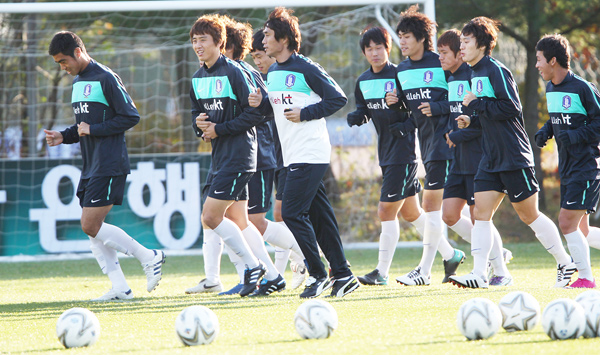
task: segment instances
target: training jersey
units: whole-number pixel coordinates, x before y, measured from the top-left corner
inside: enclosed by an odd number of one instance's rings
[[[403,122],[410,118],[408,113],[390,109],[385,102],[385,96],[387,92],[392,92],[395,88],[396,65],[389,62],[380,72],[376,73],[370,68],[358,77],[355,89],[355,98],[357,110],[361,115],[365,115],[372,120],[378,134],[378,146],[379,166],[385,166],[395,164],[403,164],[416,163],[416,156],[415,147],[416,135],[414,131],[410,132],[406,137],[402,138],[395,136],[390,133],[389,125],[396,122]]]
[[[124,86],[119,76],[110,69],[92,59],[83,71],[73,79],[71,102],[77,123],[61,132],[63,139],[63,143],[70,144],[80,142],[83,165],[80,179],[87,179],[94,177],[127,175],[130,171],[130,167],[125,138],[125,132],[139,122],[140,116],[134,103]],[[90,124],[90,134],[79,137],[77,125],[83,122]]]
[[[481,139],[481,129],[470,126],[459,130],[456,118],[461,115],[472,115],[472,110],[462,105],[463,100],[468,91],[471,91],[470,83],[471,75],[471,69],[468,64],[463,63],[457,70],[448,77],[449,122],[449,127],[448,131],[452,131],[449,135],[450,140],[456,145],[453,150],[453,158],[450,169],[451,173],[463,175],[474,175],[477,171],[478,166],[482,156]]]
[[[335,81],[330,77],[320,65],[305,57],[294,52],[284,63],[275,62],[269,69],[267,80],[267,88],[274,115],[282,151],[284,166],[300,163],[319,164],[326,164],[330,163],[331,147],[328,131],[324,117],[330,116],[344,106],[347,101],[345,94]],[[301,122],[295,123],[287,120],[284,115],[284,108],[301,108]]]
[[[529,139],[525,129],[523,115],[517,85],[511,72],[500,62],[489,56],[484,56],[479,62],[472,67],[471,89],[477,98],[470,103],[469,107],[478,116],[482,129],[482,143],[483,153],[479,168],[487,172],[493,172],[512,171],[534,166],[533,155]]]
[[[215,64],[209,68],[205,64],[193,75],[190,95],[192,110],[192,126],[198,136],[202,135],[195,122],[197,116],[204,112],[209,116],[209,120],[215,124],[215,131],[219,137],[211,140],[211,172],[256,172],[257,146],[255,125],[261,122],[263,118],[258,109],[248,106],[248,94],[255,91],[255,87],[243,69],[240,65],[221,54]]]
[[[276,170],[284,169],[283,159],[281,151],[281,146],[277,129],[274,119],[270,120],[272,129],[273,137],[273,142],[274,150],[276,161]],[[261,72],[261,77],[266,84],[267,78],[267,74],[262,74]],[[271,116],[272,114],[272,105],[271,107]],[[268,95],[267,98],[268,101]],[[270,107],[270,101],[269,104]]]
[[[546,93],[547,105],[550,118],[542,128],[548,138],[554,136],[558,146],[559,164],[559,174],[562,184],[566,184],[572,181],[586,181],[600,179],[600,94],[595,86],[569,71],[567,75],[560,84],[554,85],[551,80],[546,87]],[[573,144],[566,146],[556,138],[560,132],[565,130],[567,131]]]
[[[431,161],[452,159],[452,151],[446,143],[444,136],[447,132],[448,120],[448,89],[446,73],[442,70],[438,54],[426,50],[421,60],[413,60],[409,58],[401,62],[397,67],[397,84],[403,95],[418,129],[418,135],[421,152],[421,158],[424,164]],[[433,117],[425,116],[418,107],[424,102],[430,102]]]

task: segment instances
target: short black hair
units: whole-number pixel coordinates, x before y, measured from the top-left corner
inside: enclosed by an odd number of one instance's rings
[[[485,47],[484,55],[490,55],[492,50],[495,48],[498,36],[498,21],[482,16],[474,18],[465,25],[462,30],[462,35],[472,35],[476,41],[477,48]]]
[[[78,48],[85,52],[85,47],[83,41],[75,33],[68,31],[62,31],[55,34],[50,43],[48,52],[52,57],[60,53],[75,58],[75,49]]]
[[[292,15],[295,12],[284,7],[276,7],[269,15],[268,19],[265,23],[264,28],[268,28],[274,31],[274,36],[277,41],[287,38],[288,40],[288,50],[298,52],[300,48],[301,40],[301,33],[299,27],[299,21],[297,17]]]
[[[424,49],[427,51],[433,51],[433,37],[436,31],[437,24],[424,14],[418,12],[419,7],[418,5],[414,5],[400,14],[400,20],[396,28],[396,33],[412,33],[418,41],[424,40]]]
[[[366,47],[370,45],[371,42],[384,45],[388,54],[390,53],[392,45],[392,40],[391,36],[385,28],[379,27],[371,27],[364,30],[360,39],[359,42],[362,52],[365,53]]]
[[[452,52],[453,52],[455,56],[460,52],[460,32],[456,29],[451,29],[444,32],[438,39],[437,44],[438,48],[445,46],[449,47]]]
[[[562,67],[566,69],[570,69],[570,64],[569,41],[563,36],[559,34],[547,34],[538,41],[535,49],[542,52],[547,62],[550,62],[551,58],[556,58],[558,64]]]
[[[264,46],[262,42],[264,38],[264,33],[262,28],[255,33],[254,34],[252,38],[252,47],[251,52],[264,51],[265,51]]]

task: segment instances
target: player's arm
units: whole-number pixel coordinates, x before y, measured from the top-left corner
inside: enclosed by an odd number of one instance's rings
[[[553,137],[553,129],[552,124],[550,119],[545,122],[545,123],[538,131],[535,135],[534,138],[537,148],[541,148],[545,146],[547,141]]]
[[[395,110],[405,112],[409,112],[410,110],[408,104],[397,76],[396,74],[395,80],[396,86],[393,91],[386,93],[385,100],[389,108]]]
[[[361,90],[360,89],[360,83],[358,80],[355,87],[355,94],[356,110],[348,114],[347,118],[347,122],[349,127],[356,126],[360,126],[369,122],[370,118],[368,109]]]
[[[449,139],[456,145],[464,143],[481,137],[482,133],[480,128],[469,125],[469,127],[462,129],[458,130],[454,130],[448,133]]]
[[[305,74],[305,77],[309,86],[315,93],[321,97],[321,101],[317,103],[309,105],[301,109],[300,114],[300,121],[308,121],[323,118],[331,115],[343,107],[347,102],[347,98],[345,94],[336,82],[321,68],[317,66],[307,66],[308,70]]]
[[[109,106],[114,112],[112,119],[106,120],[100,123],[90,125],[88,133],[92,136],[108,136],[123,133],[137,124],[140,120],[140,116],[135,105],[118,76],[114,75],[108,75],[101,83]]]
[[[75,124],[60,132],[63,138],[62,143],[65,144],[71,144],[79,142],[79,137],[77,124]]]
[[[196,118],[203,112],[202,108],[198,102],[193,87],[190,90],[191,112],[191,124],[194,131],[197,137],[202,137],[203,132],[199,129],[196,123]]]
[[[448,115],[450,112],[450,106],[449,101],[445,100],[443,101],[437,101],[433,102],[433,101],[429,102],[429,109],[431,113],[431,116],[435,116]]]
[[[496,98],[486,97],[476,98],[469,102],[466,106],[473,110],[484,112],[489,119],[494,120],[508,120],[518,116],[521,112],[522,108],[518,94],[517,85],[512,76],[509,72],[502,68],[498,68],[489,78],[495,94]],[[471,97],[475,95],[469,91],[466,96]]]
[[[600,139],[600,95],[595,87],[588,83],[586,88],[580,93],[583,103],[589,119],[585,125],[573,129],[560,131],[558,138],[565,143],[571,144],[588,143],[597,143]],[[560,136],[564,134],[568,135],[568,140]]]

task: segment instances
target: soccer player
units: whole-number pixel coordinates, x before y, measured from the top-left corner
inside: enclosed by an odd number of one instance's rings
[[[223,19],[217,15],[206,15],[197,19],[189,32],[192,46],[198,57],[205,64],[193,75],[190,95],[192,106],[192,125],[197,135],[209,140],[212,146],[211,167],[203,194],[202,220],[205,236],[215,232],[233,252],[242,260],[245,267],[244,284],[239,293],[242,298],[255,291],[258,284],[263,275],[268,282],[279,284],[283,279],[274,267],[266,250],[260,232],[248,221],[247,206],[247,184],[256,169],[256,132],[253,126],[259,123],[263,118],[258,111],[248,105],[248,95],[256,89],[240,65],[222,55],[226,41],[226,28]]]
[[[421,261],[415,269],[404,275],[397,278],[397,282],[410,286],[430,284],[430,275],[436,253],[438,249],[444,261],[445,275],[453,275],[465,257],[464,252],[453,248],[443,236],[443,225],[441,209],[444,185],[452,157],[452,152],[446,143],[444,136],[447,131],[449,109],[447,100],[448,88],[445,72],[441,67],[438,55],[433,52],[433,37],[435,33],[435,23],[424,14],[417,12],[419,6],[411,6],[408,10],[402,13],[396,30],[400,38],[401,54],[408,58],[398,65],[396,78],[398,89],[386,94],[386,103],[392,107],[398,104],[400,94],[411,110],[412,119],[396,129],[405,134],[417,126],[421,156],[426,172],[422,206],[426,213],[413,222],[419,230],[423,230],[423,252]]]
[[[567,242],[568,248],[578,271],[578,279],[571,284],[571,288],[596,288],[590,261],[589,246],[585,235],[589,228],[589,213],[595,212],[600,192],[600,94],[595,86],[570,71],[569,41],[561,35],[553,34],[544,36],[536,45],[536,67],[544,80],[548,82],[546,89],[547,106],[550,118],[534,137],[539,148],[545,146],[547,140],[554,137],[558,146],[559,172],[561,183],[561,208],[559,214],[559,226]]]
[[[471,69],[462,59],[460,55],[460,31],[452,29],[443,33],[439,38],[437,44],[442,69],[450,73],[448,80],[448,94],[450,109],[449,131],[446,135],[447,144],[453,148],[454,155],[449,173],[447,177],[443,195],[442,216],[445,223],[465,240],[470,243],[473,225],[471,219],[464,216],[460,213],[467,204],[469,206],[470,216],[473,216],[474,202],[474,178],[482,154],[481,129],[470,127],[459,130],[455,119],[461,115],[473,113],[467,109],[463,111],[462,100],[470,89]],[[505,254],[509,262],[513,254],[507,250],[503,250],[501,237],[494,225],[492,224],[494,239],[493,246],[490,256],[490,262],[493,270],[493,276],[490,280],[490,286],[508,286],[512,284],[512,277],[506,267]],[[447,275],[444,281],[448,282],[448,277],[453,275]]]
[[[161,251],[147,249],[118,227],[104,222],[105,218],[114,205],[121,205],[127,176],[130,172],[130,167],[124,133],[139,122],[140,117],[133,101],[127,92],[119,76],[109,68],[97,62],[90,57],[81,39],[73,32],[63,31],[55,34],[49,45],[49,53],[62,69],[75,77],[73,82],[72,105],[77,123],[61,132],[45,130],[48,146],[56,146],[62,143],[67,144],[80,143],[83,163],[83,167],[77,193],[82,209],[81,224],[83,232],[89,236],[91,243],[90,249],[101,267],[102,272],[109,277],[112,287],[107,293],[92,301],[103,301],[131,299],[133,294],[125,278],[119,263],[117,252],[133,255],[140,261],[147,277],[147,291],[151,292],[155,289],[162,277],[162,265],[165,261],[165,254]]]
[[[538,194],[539,186],[535,176],[532,150],[524,126],[522,110],[516,83],[510,71],[490,55],[496,44],[497,38],[497,26],[495,21],[485,17],[476,17],[465,25],[461,33],[461,53],[464,61],[470,65],[472,70],[471,87],[474,92],[468,91],[461,104],[476,114],[482,127],[483,152],[474,183],[475,208],[474,213],[475,222],[472,231],[471,253],[474,260],[473,271],[468,275],[450,277],[450,281],[460,287],[485,288],[489,286],[486,271],[490,251],[494,240],[491,220],[506,192],[520,219],[530,227],[547,251],[553,255],[558,265],[555,287],[563,287],[569,284],[576,267],[563,247],[558,230],[552,221],[538,210]],[[469,121],[469,116],[459,116],[459,127],[465,126]]]
[[[324,117],[331,115],[346,104],[347,98],[341,89],[322,67],[303,56],[298,54],[301,38],[297,16],[293,16],[292,11],[279,7],[271,12],[265,24],[263,44],[266,54],[276,59],[276,63],[270,67],[267,82],[268,96],[272,106],[287,174],[282,204],[282,218],[294,235],[304,255],[309,274],[304,291],[299,296],[303,298],[318,297],[325,289],[332,288],[331,297],[342,297],[355,290],[359,285],[347,265],[334,211],[328,199],[322,179],[330,163],[331,146]],[[319,245],[323,251],[332,268],[333,284],[329,279],[319,254]]]

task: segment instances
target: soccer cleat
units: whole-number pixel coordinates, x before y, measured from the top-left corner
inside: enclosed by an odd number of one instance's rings
[[[397,282],[407,286],[415,286],[430,285],[430,276],[425,276],[421,274],[421,268],[420,266],[405,275],[396,278]]]
[[[359,282],[364,285],[387,285],[389,277],[384,277],[380,274],[378,269],[376,269],[371,272],[363,276],[361,276],[357,277]]]
[[[307,270],[305,265],[292,262],[290,264],[290,268],[293,272],[291,288],[296,289],[300,287],[306,278],[307,274]]]
[[[255,291],[260,280],[264,274],[265,274],[266,270],[263,264],[259,260],[259,265],[254,268],[250,269],[251,268],[246,268],[244,275],[244,283],[242,288],[239,293],[241,297],[244,297]]]
[[[336,297],[341,298],[355,290],[360,286],[356,278],[353,275],[348,278],[341,280],[336,280],[333,282],[331,294],[325,297]]]
[[[111,288],[107,293],[97,298],[91,300],[91,301],[95,302],[110,301],[133,299],[133,294],[131,289],[128,290],[124,292],[118,291],[115,290]]]
[[[186,294],[207,293],[215,293],[220,292],[223,290],[223,286],[221,282],[220,281],[216,283],[212,284],[210,284],[206,278],[204,278],[195,286],[187,289],[185,292]]]
[[[313,298],[319,296],[323,292],[331,287],[332,287],[332,281],[327,277],[317,279],[311,276],[309,276],[306,282],[304,291],[300,294],[299,298]]]
[[[572,262],[567,265],[562,265],[558,264],[557,269],[557,280],[554,286],[555,288],[559,288],[566,287],[569,285],[572,276],[577,269],[575,264]]]
[[[590,280],[583,278],[580,277],[570,285],[569,288],[587,288],[591,289],[596,288],[595,280]]]
[[[461,288],[488,288],[489,286],[488,281],[472,273],[467,274],[469,275],[461,276],[450,276],[449,281],[453,284]]]
[[[464,252],[458,249],[454,249],[454,254],[452,258],[448,260],[443,260],[445,275],[441,283],[448,283],[450,276],[456,275],[456,270],[458,269],[459,265],[463,263],[466,258]]]
[[[147,291],[152,292],[158,285],[162,277],[162,266],[165,262],[166,257],[163,251],[157,250],[153,250],[155,256],[152,260],[147,263],[142,265],[147,278]]]
[[[249,297],[263,296],[267,296],[275,292],[280,292],[284,290],[286,286],[286,282],[280,274],[276,279],[269,281],[264,280],[256,291],[249,295]]]
[[[505,264],[509,264],[512,259],[513,259],[513,255],[511,251],[505,248],[503,248],[503,256],[505,263]]]
[[[239,283],[233,287],[229,290],[218,293],[219,296],[226,295],[232,295],[239,294],[244,285],[241,283]]]
[[[495,275],[491,277],[489,282],[489,286],[512,286],[513,282],[513,281],[512,277],[508,276],[495,276]]]

